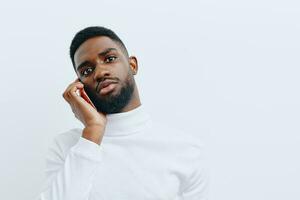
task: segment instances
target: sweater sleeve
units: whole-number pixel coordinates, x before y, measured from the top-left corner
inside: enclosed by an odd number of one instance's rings
[[[208,170],[207,168],[202,166],[198,166],[198,167],[189,178],[186,183],[182,193],[182,200],[207,200],[208,198]]]
[[[97,167],[101,161],[101,157],[102,147],[97,144],[86,139],[82,137],[80,137],[76,144],[69,149],[68,153],[64,156],[61,145],[55,139],[53,144],[49,149],[46,160],[46,164],[45,173],[46,177],[44,187],[38,197],[38,200],[88,200],[90,191],[93,183],[93,178],[95,174]]]
[[[186,177],[182,187],[181,200],[208,200],[209,198],[209,170],[208,166],[209,166],[207,153],[204,145],[198,138],[193,141],[192,142],[191,148],[189,152],[187,157],[189,157],[188,166],[189,169]]]

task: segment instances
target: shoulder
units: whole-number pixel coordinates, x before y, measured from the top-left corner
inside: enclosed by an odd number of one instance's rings
[[[82,129],[78,128],[74,128],[60,133],[54,137],[50,146],[49,149],[63,156],[65,156],[71,147],[75,145],[81,137]]]
[[[54,141],[66,143],[71,143],[77,140],[78,140],[81,135],[82,129],[78,128],[75,128],[68,130],[60,133],[54,137]]]
[[[200,133],[188,131],[184,129],[177,127],[176,124],[165,124],[161,122],[153,121],[152,124],[151,129],[152,127],[152,131],[158,133],[160,138],[166,138],[174,142],[178,142],[188,144],[194,146],[203,146],[203,133]]]
[[[198,132],[193,132],[185,130],[181,128],[176,127],[176,124],[166,124],[159,122],[152,122],[152,131],[156,139],[165,141],[166,144],[169,149],[174,150],[178,149],[177,150],[176,152],[180,152],[186,157],[192,157],[189,159],[198,159],[203,157],[205,153],[205,148],[204,133]]]

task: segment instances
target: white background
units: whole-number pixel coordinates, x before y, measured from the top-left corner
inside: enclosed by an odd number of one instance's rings
[[[255,0],[243,1],[233,0],[179,1],[163,1],[159,0],[143,1],[99,1],[13,1],[1,2],[0,15],[0,31],[1,95],[0,104],[1,108],[0,173],[0,198],[18,200],[33,199],[39,192],[43,179],[43,169],[46,150],[54,136],[69,129],[82,126],[74,116],[69,106],[62,97],[63,90],[76,78],[69,57],[69,45],[75,33],[81,29],[91,25],[101,25],[112,29],[121,37],[132,55],[136,55],[139,60],[139,71],[136,77],[142,102],[155,118],[203,137],[209,151],[211,170],[210,191],[212,200],[300,200],[300,130],[299,126],[300,114],[299,76],[300,34],[300,7],[298,1]]]

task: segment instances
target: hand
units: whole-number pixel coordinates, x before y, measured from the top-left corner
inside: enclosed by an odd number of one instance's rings
[[[83,132],[87,138],[94,141],[97,140],[97,144],[103,135],[107,120],[106,116],[102,112],[98,112],[93,106],[91,102],[87,102],[88,98],[84,90],[84,85],[78,80],[80,79],[77,79],[67,87],[63,94],[64,99],[70,104],[72,110],[75,115],[75,117],[81,121],[84,124],[85,128]],[[77,90],[81,90],[82,97],[76,93]]]

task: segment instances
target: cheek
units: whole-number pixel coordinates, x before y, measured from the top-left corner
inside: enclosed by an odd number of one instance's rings
[[[126,87],[127,87],[127,86],[130,81],[130,76],[124,76],[123,78],[122,76],[122,80],[120,76],[120,80],[119,84],[120,83],[118,86],[118,90],[119,89]]]
[[[125,65],[123,64],[119,66],[118,65],[118,70],[116,71],[116,75],[120,80],[122,82],[126,82],[128,78],[129,70],[127,66],[123,66]]]
[[[125,71],[125,75],[123,79],[123,85],[125,86],[132,82],[132,74],[131,76],[130,71],[126,72]]]

